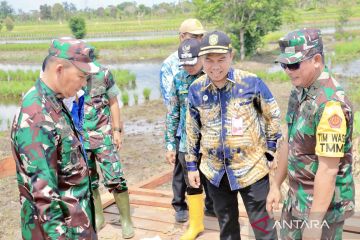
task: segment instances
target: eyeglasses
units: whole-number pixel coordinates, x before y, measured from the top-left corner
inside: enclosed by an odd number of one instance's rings
[[[191,38],[198,39],[203,37],[203,34],[199,34],[185,33],[188,34],[189,37]]]
[[[289,71],[294,71],[299,69],[302,62],[305,62],[303,61],[308,60],[312,58],[313,56],[309,57],[304,59],[300,62],[295,63],[291,64],[280,63],[281,66],[284,70],[289,69]]]

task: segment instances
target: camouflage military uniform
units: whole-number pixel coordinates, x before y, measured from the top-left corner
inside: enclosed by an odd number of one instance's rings
[[[354,210],[354,184],[351,171],[352,163],[352,145],[351,141],[353,121],[351,105],[339,83],[330,75],[326,66],[325,69],[317,80],[308,88],[298,88],[292,91],[289,101],[288,112],[286,118],[288,125],[289,152],[288,161],[288,172],[290,187],[286,201],[284,202],[282,220],[289,223],[292,220],[306,220],[312,204],[313,196],[314,181],[318,166],[318,156],[333,157],[340,157],[339,170],[336,179],[336,183],[334,195],[324,219],[332,227],[336,226],[332,231],[336,239],[341,239],[342,228],[344,220],[353,214]],[[301,229],[297,228],[290,229],[286,227],[281,229],[281,235],[287,239],[301,239]],[[323,234],[330,234],[326,228]]]
[[[354,184],[352,174],[352,145],[351,140],[353,125],[353,117],[351,105],[342,87],[330,74],[328,69],[325,65],[319,77],[306,88],[302,87],[305,83],[304,77],[300,78],[304,82],[293,84],[297,87],[291,92],[286,119],[288,126],[288,142],[289,146],[288,159],[288,174],[290,187],[287,198],[284,203],[281,222],[281,235],[283,239],[302,239],[302,230],[306,225],[302,224],[292,225],[296,221],[307,223],[314,196],[315,176],[319,166],[319,157],[340,158],[333,197],[322,222],[318,222],[322,228],[322,239],[341,239],[342,229],[345,219],[352,215],[354,211]],[[315,78],[315,67],[313,66],[299,70],[300,66],[304,61],[313,59],[315,55],[320,54],[323,62],[323,46],[320,29],[304,29],[291,32],[279,40],[281,52],[276,61],[285,69],[289,68],[288,73],[295,71],[314,71]],[[313,228],[318,226],[308,225]]]
[[[103,68],[100,72],[92,77],[87,86],[85,97],[85,113],[83,129],[84,131],[84,146],[88,154],[88,158],[91,175],[91,181],[92,189],[97,189],[99,186],[99,176],[96,169],[96,161],[98,161],[101,170],[103,174],[105,187],[110,191],[114,190],[118,192],[127,190],[126,181],[123,177],[123,173],[121,164],[117,150],[113,143],[111,121],[111,115],[109,101],[112,98],[117,96],[120,92],[116,84],[111,73],[108,69]]]
[[[81,143],[70,114],[63,104],[61,99],[39,79],[34,86],[24,97],[19,114],[15,117],[11,134],[13,155],[16,161],[18,186],[20,191],[21,211],[21,225],[23,239],[97,239],[94,229],[93,207],[91,197],[89,173]]]

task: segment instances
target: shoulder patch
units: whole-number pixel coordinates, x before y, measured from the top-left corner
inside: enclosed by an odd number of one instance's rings
[[[346,132],[346,120],[340,102],[334,101],[328,101],[325,106],[320,120],[317,127],[316,134],[316,155],[320,156],[329,157],[343,157],[344,155],[345,140]]]
[[[328,121],[331,128],[340,128],[342,122],[342,118],[337,114],[336,113],[334,114],[328,118]]]

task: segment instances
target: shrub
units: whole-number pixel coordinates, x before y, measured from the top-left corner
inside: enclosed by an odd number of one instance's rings
[[[69,21],[69,26],[75,38],[80,39],[84,38],[86,34],[86,28],[85,21],[83,18],[74,16],[76,17],[72,17]]]

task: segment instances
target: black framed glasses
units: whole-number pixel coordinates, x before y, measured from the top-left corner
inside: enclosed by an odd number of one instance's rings
[[[302,62],[305,62],[303,61],[311,59],[314,55],[310,57],[304,59],[300,62],[295,63],[291,64],[280,63],[280,64],[283,69],[284,70],[289,69],[289,71],[294,71],[299,69]]]
[[[280,64],[283,69],[284,70],[289,69],[289,71],[294,71],[299,69],[301,64],[301,62],[296,62],[298,63],[290,64],[280,63]]]

